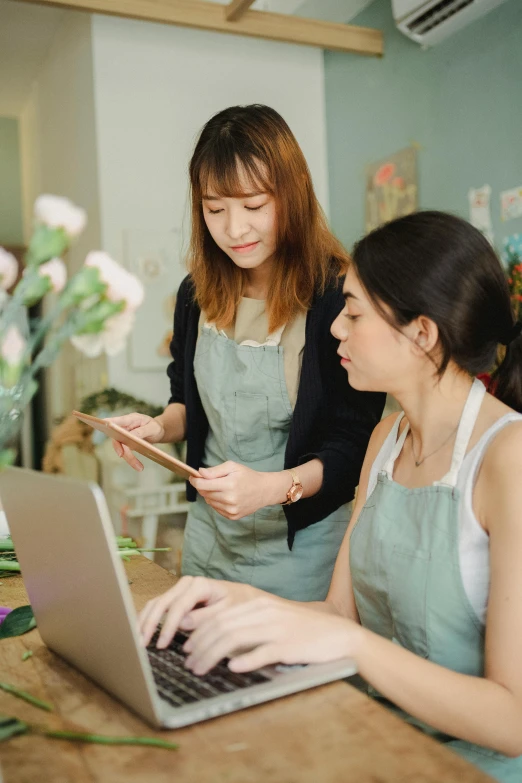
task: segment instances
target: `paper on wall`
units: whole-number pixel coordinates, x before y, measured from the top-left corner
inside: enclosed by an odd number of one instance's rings
[[[471,224],[481,231],[493,245],[494,238],[490,207],[491,187],[487,184],[478,189],[470,188],[468,192]]]
[[[503,222],[518,217],[522,217],[522,186],[517,187],[500,193],[501,209],[501,219]]]

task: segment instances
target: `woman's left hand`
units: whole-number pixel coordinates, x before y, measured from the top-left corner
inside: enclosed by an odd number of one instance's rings
[[[281,475],[277,473],[265,473],[253,470],[243,465],[230,461],[211,468],[200,468],[199,472],[202,478],[190,478],[190,482],[210,506],[223,516],[232,520],[238,520],[253,513],[261,508],[278,502],[275,495],[277,477]]]
[[[198,675],[203,675],[225,657],[230,657],[229,669],[236,672],[250,671],[271,664],[281,663],[290,664],[322,663],[357,656],[364,631],[361,626],[351,620],[314,609],[281,601],[276,598],[264,596],[225,610],[203,622],[193,632],[183,648],[189,654],[185,664]]]

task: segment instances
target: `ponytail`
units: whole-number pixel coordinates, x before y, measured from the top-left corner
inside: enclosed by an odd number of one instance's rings
[[[518,412],[522,412],[522,322],[516,322],[506,340],[504,341],[506,345],[504,357],[493,376],[494,386],[494,395],[501,401]]]

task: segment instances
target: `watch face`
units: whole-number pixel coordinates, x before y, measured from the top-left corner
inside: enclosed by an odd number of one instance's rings
[[[303,489],[302,485],[298,484],[292,486],[289,491],[288,495],[290,502],[296,502],[301,498],[303,493]]]

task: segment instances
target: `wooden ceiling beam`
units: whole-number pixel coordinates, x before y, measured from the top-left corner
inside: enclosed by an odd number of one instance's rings
[[[232,0],[225,8],[225,17],[229,22],[238,21],[256,0]]]
[[[36,4],[162,23],[291,43],[313,46],[329,50],[375,56],[383,55],[383,38],[381,30],[327,22],[289,15],[251,10],[246,10],[238,20],[233,22],[227,20],[221,5],[203,0],[20,0]]]

